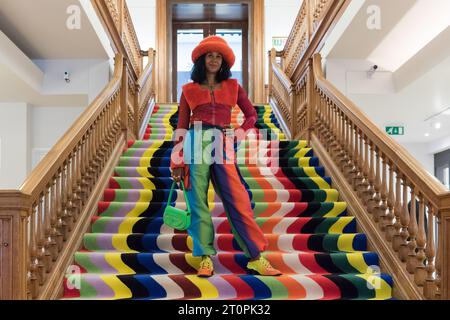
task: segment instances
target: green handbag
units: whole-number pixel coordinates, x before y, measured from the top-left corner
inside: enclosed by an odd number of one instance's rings
[[[183,210],[170,205],[172,198],[172,193],[177,182],[173,181],[170,191],[166,207],[164,211],[163,222],[168,226],[175,229],[180,230],[186,230],[190,226],[191,220],[191,212],[183,181],[181,179],[181,183],[187,207],[187,210]]]

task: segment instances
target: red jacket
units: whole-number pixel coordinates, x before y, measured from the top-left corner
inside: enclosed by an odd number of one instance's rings
[[[255,108],[249,100],[245,91],[238,83],[236,79],[229,79],[221,82],[222,88],[215,89],[212,97],[209,90],[203,88],[197,83],[188,83],[183,86],[179,109],[177,129],[188,129],[190,124],[194,123],[194,121],[201,121],[208,124],[225,127],[230,125],[232,108],[237,104],[244,113],[245,119],[240,128],[247,130],[254,127],[257,119],[257,114]],[[183,152],[175,148],[178,144],[184,141],[184,133],[177,133],[175,136],[175,143],[172,153],[170,166],[172,170],[177,167],[184,167],[186,189],[189,188],[189,168],[182,160]],[[180,158],[178,163],[174,163],[174,156],[176,152]]]

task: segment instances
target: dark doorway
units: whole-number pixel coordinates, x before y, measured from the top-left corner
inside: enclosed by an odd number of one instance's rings
[[[181,94],[181,86],[190,81],[190,72],[193,64],[191,60],[191,53],[195,46],[204,38],[210,35],[218,35],[226,39],[232,48],[236,56],[236,62],[232,69],[232,77],[237,79],[248,93],[248,4],[227,4],[198,4],[200,3],[193,4],[183,3],[183,4],[172,4],[172,64],[173,68],[172,87],[172,101],[179,101]]]
[[[435,154],[434,158],[435,166],[435,175],[438,179],[442,183],[448,188],[450,188],[450,150],[448,150]]]

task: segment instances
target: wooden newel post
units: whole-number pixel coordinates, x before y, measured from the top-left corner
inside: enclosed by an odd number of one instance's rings
[[[315,94],[315,83],[313,65],[313,58],[310,58],[308,62],[308,66],[307,89],[307,140],[309,145],[312,133],[314,129],[314,117],[316,101],[315,100],[316,95]]]
[[[125,140],[127,141],[128,137],[128,80],[127,63],[127,59],[124,57],[122,57],[123,61],[122,78],[120,93],[120,97],[121,117],[121,121],[122,131],[124,135]]]
[[[31,211],[31,197],[22,193],[17,190],[5,190],[0,192],[0,300],[27,300],[28,245],[27,241],[28,237],[28,218]]]
[[[269,103],[273,93],[273,69],[272,65],[274,61],[275,63],[276,57],[276,50],[277,49],[273,48],[268,52],[269,66],[268,64],[269,72],[269,77],[268,82],[269,80],[268,87],[268,97]]]

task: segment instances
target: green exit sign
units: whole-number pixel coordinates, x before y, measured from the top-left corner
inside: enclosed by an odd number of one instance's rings
[[[387,134],[392,135],[404,135],[405,133],[404,127],[402,126],[386,126],[385,129]]]

